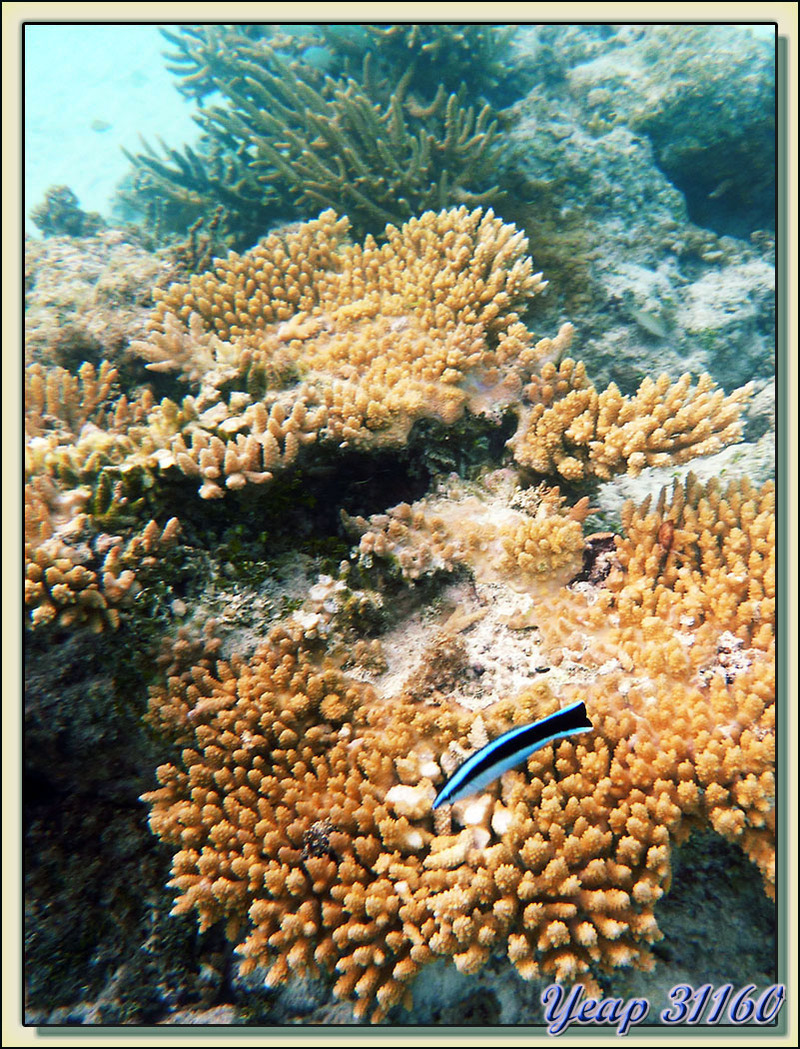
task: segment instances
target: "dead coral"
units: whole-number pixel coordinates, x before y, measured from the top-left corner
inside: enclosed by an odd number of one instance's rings
[[[177,276],[175,263],[166,252],[150,253],[129,239],[126,232],[108,229],[91,236],[72,237],[52,236],[45,240],[25,239],[25,327],[26,361],[72,368],[87,360],[96,364],[104,358],[118,364],[131,340],[144,335],[153,303],[153,288],[167,284]]]

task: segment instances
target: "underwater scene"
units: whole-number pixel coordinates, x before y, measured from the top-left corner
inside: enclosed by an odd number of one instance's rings
[[[775,26],[428,24],[25,26],[25,447],[24,1022],[31,1025],[524,1025],[557,1035],[578,1022],[611,1033],[682,1026],[776,1028],[784,1001],[775,897]]]

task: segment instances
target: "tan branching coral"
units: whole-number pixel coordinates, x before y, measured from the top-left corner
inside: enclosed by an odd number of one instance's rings
[[[596,666],[604,683],[590,687],[587,701],[604,714],[613,739],[618,735],[642,789],[660,790],[670,804],[686,809],[680,799],[692,801],[689,811],[701,813],[720,834],[738,843],[762,870],[768,892],[774,886],[774,647],[775,591],[774,490],[770,483],[757,493],[746,481],[730,485],[724,492],[716,481],[703,488],[691,475],[684,489],[676,484],[670,504],[663,493],[656,508],[627,506],[624,518],[626,537],[616,546],[620,567],[609,575],[602,589],[575,587],[542,626],[556,662],[580,659],[583,666]],[[629,711],[648,728],[627,743],[611,726],[614,695],[623,695]]]
[[[328,660],[318,632],[304,641],[301,620],[276,631],[251,661],[217,659],[217,647],[179,640],[168,654],[167,684],[152,691],[150,718],[182,749],[178,761],[158,768],[159,788],[147,794],[153,830],[175,848],[172,884],[178,891],[175,913],[196,910],[203,927],[223,919],[249,970],[267,965],[270,986],[299,971],[332,970],[337,996],[354,1001],[356,1015],[379,1021],[396,1003],[409,1001],[411,981],[436,956],[450,957],[463,973],[474,973],[493,953],[504,950],[523,977],[592,982],[592,972],[632,964],[650,967],[649,944],[661,937],[653,908],[670,884],[670,845],[705,823],[743,847],[772,883],[774,725],[773,712],[774,519],[770,486],[757,493],[744,484],[703,489],[693,480],[654,510],[628,508],[616,563],[603,583],[555,584],[541,625],[561,682],[541,681],[484,709],[478,718],[439,692],[433,704],[410,692],[380,697],[371,685],[348,678]],[[483,739],[547,714],[579,695],[585,700],[595,731],[541,750],[483,794],[432,814],[429,803],[448,771]],[[556,494],[538,493],[558,521],[569,519]],[[580,678],[568,673],[581,659]]]
[[[110,365],[83,365],[78,376],[33,364],[28,375],[29,473],[53,476],[67,489],[83,484],[117,487],[122,476],[144,471],[151,480],[172,470],[196,479],[202,498],[221,498],[226,491],[269,482],[310,444],[367,449],[404,445],[415,422],[433,419],[449,427],[467,411],[497,421],[506,410],[519,414],[519,430],[511,445],[518,462],[538,472],[576,480],[704,454],[739,436],[738,412],[747,390],[726,397],[703,376],[692,391],[689,380],[645,382],[634,399],[623,398],[613,386],[601,394],[588,384],[581,365],[564,358],[572,337],[572,325],[564,324],[555,338],[535,341],[519,317],[526,304],[545,284],[527,255],[524,235],[489,212],[463,208],[413,218],[400,228],[388,226],[381,247],[369,235],[362,245],[347,241],[348,221],[328,210],[316,220],[271,234],[251,252],[216,261],[214,269],[159,293],[148,339],[131,344],[153,372],[172,372],[190,386],[180,405],[165,397],[159,404],[148,389],[129,399],[116,391],[117,373]]]
[[[137,575],[157,567],[157,556],[174,544],[179,531],[179,522],[173,517],[161,528],[153,519],[125,544],[120,536],[97,535],[93,539],[69,545],[56,535],[37,543],[26,543],[25,601],[33,628],[50,623],[62,628],[83,624],[100,633],[107,625],[116,630],[120,620],[119,608],[129,607],[142,587]]]
[[[583,365],[567,357],[558,365],[548,361],[524,392],[533,405],[522,414],[519,430],[510,443],[517,462],[547,476],[557,474],[572,483],[594,477],[605,480],[623,471],[635,476],[645,467],[684,463],[695,457],[710,454],[740,438],[739,410],[752,393],[749,385],[726,397],[707,374],[702,374],[693,388],[691,376],[686,374],[674,383],[663,373],[656,381],[645,379],[633,397],[624,397],[613,383],[602,393],[588,382]]]
[[[120,393],[117,384],[119,370],[103,360],[97,368],[86,361],[75,376],[60,366],[28,365],[25,376],[26,470],[29,478],[48,476],[68,485],[95,478],[106,464],[121,464],[133,456],[156,447],[145,424],[155,402],[151,392],[145,388],[133,400]]]
[[[31,364],[26,368],[25,385],[26,426],[30,437],[39,436],[54,429],[62,436],[76,437],[84,425],[90,420],[101,426],[105,420],[101,411],[109,399],[118,376],[118,370],[104,360],[98,370],[89,362],[82,364],[76,376],[60,366],[45,367],[39,364]]]
[[[585,748],[562,743],[558,751],[558,781],[544,760],[531,767],[533,781],[514,775],[496,804],[460,813],[461,829],[435,828],[430,808],[440,768],[429,752],[451,740],[469,747],[471,718],[464,710],[435,711],[405,698],[378,704],[369,685],[352,681],[321,661],[299,640],[277,630],[252,662],[213,660],[214,652],[178,642],[168,671],[169,687],[153,691],[150,717],[183,748],[180,764],[159,767],[160,788],[148,794],[153,830],[176,847],[172,885],[180,891],[174,912],[197,911],[203,928],[221,919],[245,958],[244,971],[269,962],[268,985],[280,983],[293,971],[335,970],[337,996],[355,1000],[355,1015],[380,1020],[393,1005],[408,999],[408,986],[421,967],[438,955],[451,956],[462,972],[475,972],[504,942],[521,973],[532,978],[542,968],[564,978],[585,972],[591,959],[624,965],[636,956],[636,943],[659,935],[647,905],[658,896],[666,870],[666,832],[642,819],[643,859],[624,865],[605,859],[614,836],[607,824],[609,802],[620,823],[630,811],[608,783],[609,753],[601,739]],[[491,715],[495,732],[506,718],[523,720],[554,707],[548,689],[543,684]],[[582,944],[578,959],[568,947],[575,938]]]
[[[328,212],[301,227],[273,234],[249,253],[218,262],[214,270],[170,289],[158,304],[151,340],[133,345],[159,370],[177,370],[189,381],[203,377],[199,395],[187,411],[199,417],[191,428],[197,448],[182,436],[175,439],[175,458],[163,461],[204,476],[203,496],[220,497],[227,452],[241,459],[244,440],[248,442],[247,470],[233,469],[235,488],[243,476],[270,480],[279,458],[253,413],[277,402],[288,415],[300,404],[310,412],[302,441],[320,439],[369,447],[403,442],[415,420],[432,417],[450,425],[466,409],[492,416],[512,405],[521,419],[510,445],[518,462],[544,475],[557,474],[571,482],[672,462],[680,464],[740,438],[739,411],[750,392],[748,387],[726,396],[704,375],[693,388],[690,378],[645,380],[634,398],[623,397],[614,385],[600,393],[588,382],[583,365],[565,357],[574,332],[566,323],[555,338],[533,341],[517,312],[544,284],[525,255],[523,236],[488,213],[463,208],[410,220],[402,228],[388,227],[382,248],[368,236],[363,246],[345,244],[347,222]],[[214,437],[218,440],[210,475],[200,459]]]
[[[203,478],[202,496],[220,497],[226,487],[269,480],[276,469],[293,460],[300,445],[317,440],[371,447],[402,443],[416,420],[429,417],[450,424],[467,408],[494,413],[518,399],[524,368],[538,357],[517,311],[545,284],[525,253],[525,237],[487,212],[462,208],[412,219],[401,228],[387,227],[385,244],[379,248],[369,236],[363,246],[345,243],[348,221],[325,211],[318,220],[272,235],[249,253],[218,262],[213,272],[193,276],[188,284],[171,287],[154,313],[152,338],[132,346],[156,371],[175,370],[198,391],[181,408],[185,421],[158,463]],[[164,434],[174,427],[178,409],[168,401],[155,412]]]

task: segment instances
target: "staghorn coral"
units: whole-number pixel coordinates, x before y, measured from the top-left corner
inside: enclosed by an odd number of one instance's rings
[[[199,149],[174,150],[162,144],[162,155],[145,143],[145,152],[129,157],[134,165],[133,191],[122,195],[128,204],[158,208],[158,224],[180,231],[219,204],[226,209],[222,227],[236,246],[251,244],[277,215],[328,206],[347,213],[358,232],[379,231],[388,222],[397,223],[427,208],[488,202],[499,193],[493,178],[492,149],[497,127],[490,105],[470,101],[464,83],[451,89],[441,84],[434,97],[427,97],[428,76],[414,74],[448,41],[471,39],[494,54],[494,30],[472,29],[460,34],[445,26],[426,43],[427,29],[409,41],[414,58],[397,54],[394,35],[378,35],[385,61],[368,50],[357,74],[348,59],[326,77],[302,57],[289,60],[299,45],[295,38],[237,34],[226,27],[206,27],[184,31],[183,38],[170,37],[181,48],[175,58],[189,69],[188,87],[202,96],[211,84],[222,94],[225,105],[201,106],[196,117],[204,131]],[[491,62],[476,62],[489,83]],[[334,39],[344,46],[345,38],[335,33]]]
[[[371,48],[375,53],[379,65],[400,68],[410,65],[412,69],[411,88],[425,97],[435,83],[447,91],[454,91],[467,82],[472,90],[495,101],[507,101],[509,97],[520,93],[519,79],[525,79],[519,69],[513,69],[507,62],[510,44],[516,34],[517,26],[427,24],[381,25],[363,26]],[[321,27],[326,39],[330,41],[332,34],[329,27]]]
[[[397,82],[387,106],[375,102],[355,81],[327,82],[324,94],[293,76],[274,52],[270,62],[275,71],[244,65],[236,87],[227,88],[234,108],[231,112],[211,108],[206,122],[219,135],[237,136],[254,144],[256,168],[275,172],[263,176],[265,182],[280,185],[299,210],[328,205],[349,215],[357,231],[379,230],[387,223],[398,223],[428,208],[440,209],[456,203],[483,204],[498,196],[498,186],[492,183],[496,123],[488,104],[477,111],[466,103],[465,90],[447,95],[443,90],[429,107],[417,107],[406,101],[408,74]]]
[[[424,965],[443,955],[465,973],[475,973],[495,952],[504,951],[523,977],[592,982],[592,974],[620,966],[653,964],[648,945],[661,938],[653,908],[670,885],[670,847],[704,824],[741,845],[772,886],[774,722],[774,511],[771,485],[756,493],[746,484],[701,487],[693,479],[654,509],[628,507],[612,571],[598,583],[554,584],[540,627],[560,674],[485,706],[478,718],[439,690],[382,694],[369,684],[348,678],[327,659],[318,629],[305,640],[302,614],[276,630],[251,661],[219,659],[219,643],[179,640],[166,651],[166,684],[151,691],[150,720],[181,749],[179,758],[158,768],[159,787],[146,795],[153,830],[173,847],[174,913],[196,912],[203,928],[223,919],[248,972],[261,964],[272,987],[298,972],[333,971],[335,995],[353,1001],[355,1013],[379,1022],[396,1003],[409,1003],[412,981]],[[486,793],[433,814],[430,809],[437,783],[488,736],[545,715],[579,694],[586,700],[595,733],[539,752]],[[516,580],[516,566],[507,564],[507,580]]]
[[[164,53],[167,63],[167,69],[178,78],[177,88],[185,96],[202,101],[204,96],[216,90],[215,70],[226,52],[242,44],[250,45],[263,37],[271,38],[273,27],[265,25],[241,24],[187,25],[178,26],[176,31],[160,27],[159,32],[176,50]]]
[[[412,69],[411,88],[424,101],[441,86],[450,93],[466,82],[483,94],[495,94],[500,86],[507,91],[512,80],[519,77],[519,71],[506,64],[508,45],[516,33],[516,26],[416,24],[390,25],[325,25],[298,27],[250,24],[224,25],[180,26],[176,32],[160,28],[161,35],[176,49],[165,54],[169,69],[179,79],[178,90],[186,96],[201,99],[234,76],[238,59],[265,60],[264,45],[299,64],[305,75],[313,76],[320,64],[330,76],[354,76],[363,73],[365,55],[378,70],[368,85],[379,101],[388,102],[387,78],[395,71]],[[316,49],[319,65],[309,55],[309,48]]]

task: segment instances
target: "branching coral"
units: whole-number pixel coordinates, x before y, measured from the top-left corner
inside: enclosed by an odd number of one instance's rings
[[[291,39],[252,38],[216,27],[192,32],[180,42],[179,64],[189,67],[188,86],[204,93],[209,83],[222,93],[226,104],[201,108],[197,117],[205,133],[200,151],[165,148],[166,158],[150,148],[132,159],[138,171],[133,200],[150,198],[156,188],[162,210],[167,199],[176,228],[221,204],[227,209],[224,224],[241,236],[263,222],[250,236],[250,242],[263,231],[268,219],[292,203],[301,211],[328,205],[348,214],[358,231],[379,231],[388,222],[397,223],[426,209],[487,202],[497,195],[491,153],[497,125],[489,105],[468,101],[465,87],[441,88],[433,97],[411,95],[417,64],[425,65],[446,43],[473,38],[494,55],[494,29],[454,33],[452,27],[438,27],[440,36],[410,40],[412,63],[405,54],[398,60],[394,35],[377,39],[387,53],[376,76],[369,51],[359,74],[346,75],[347,61],[336,76],[321,77],[317,69],[302,59],[289,62],[279,49],[281,43],[294,50]],[[485,77],[491,79],[490,63],[477,63]],[[416,78],[426,88],[430,79],[423,74]]]
[[[548,477],[556,473],[572,483],[594,477],[605,480],[622,471],[635,476],[646,466],[679,465],[699,456],[709,454],[740,438],[739,410],[752,393],[752,386],[743,387],[726,397],[707,374],[702,374],[693,388],[689,373],[674,382],[664,373],[657,380],[645,379],[633,397],[624,397],[613,383],[601,393],[587,381],[583,365],[567,357],[559,365],[548,361],[525,391],[525,397],[533,406],[522,412],[519,429],[510,444],[518,463]]]
[[[303,444],[317,440],[374,448],[404,442],[413,423],[422,417],[452,423],[468,407],[477,412],[496,412],[516,400],[521,385],[517,361],[537,358],[517,311],[544,285],[524,251],[524,237],[488,212],[460,210],[426,214],[400,228],[387,227],[385,245],[379,248],[370,237],[362,247],[344,242],[347,223],[330,212],[286,234],[273,234],[253,251],[218,262],[213,272],[192,277],[187,285],[174,285],[158,303],[151,340],[133,345],[153,369],[178,371],[200,391],[178,406],[165,402],[152,414],[151,430],[174,436],[158,459],[162,469],[172,465],[202,480],[201,495],[218,498],[228,488],[270,480],[275,470],[292,461]]]
[[[508,64],[509,45],[516,31],[516,26],[416,24],[382,26],[376,25],[365,26],[364,30],[379,62],[394,68],[410,63],[413,68],[412,86],[425,95],[432,84],[440,84],[448,91],[454,91],[467,81],[475,91],[490,97],[508,87],[510,82],[520,72]],[[331,33],[323,27],[326,39],[330,39]]]
[[[742,847],[772,881],[774,525],[770,486],[758,494],[743,484],[722,493],[691,482],[650,513],[648,507],[626,510],[626,535],[617,544],[618,565],[603,585],[555,586],[542,623],[553,658],[566,667],[580,645],[584,680],[536,684],[483,710],[479,720],[439,693],[435,704],[408,692],[380,697],[365,683],[348,679],[327,660],[321,642],[303,640],[301,620],[275,631],[251,662],[218,659],[216,647],[179,641],[168,655],[167,685],[153,690],[150,717],[182,750],[179,760],[158,769],[159,788],[147,794],[153,830],[175,848],[172,885],[179,891],[174,912],[196,911],[203,927],[223,919],[248,969],[268,965],[267,984],[278,984],[293,972],[333,970],[337,996],[355,1001],[355,1015],[381,1020],[394,1004],[409,1000],[410,983],[426,963],[445,955],[464,973],[476,972],[496,950],[504,950],[523,977],[590,981],[593,970],[652,964],[647,945],[660,938],[653,907],[670,885],[670,845],[704,822]],[[434,815],[429,808],[436,788],[456,760],[486,737],[542,716],[573,698],[579,688],[594,726],[594,735],[540,751],[488,793]]]
[[[330,206],[349,215],[357,230],[380,230],[386,222],[397,223],[428,208],[439,209],[455,203],[483,204],[497,195],[497,186],[490,183],[493,174],[491,149],[497,128],[488,105],[477,111],[465,104],[464,94],[439,94],[434,103],[424,109],[410,108],[405,99],[409,75],[398,81],[387,106],[375,103],[355,81],[328,82],[324,94],[295,78],[276,55],[271,56],[274,72],[244,64],[238,88],[228,87],[233,110],[210,109],[207,120],[217,135],[238,136],[254,144],[256,170],[267,171],[263,181],[283,184],[298,208]]]
[[[161,28],[161,33],[175,49],[165,54],[169,68],[179,79],[178,89],[185,95],[201,99],[235,74],[237,59],[247,56],[252,60],[264,59],[264,46],[302,63],[309,75],[316,67],[307,56],[309,48],[315,49],[329,75],[343,76],[361,73],[366,55],[384,78],[394,71],[412,69],[411,88],[423,100],[441,84],[447,92],[456,91],[466,81],[482,94],[491,94],[520,73],[507,63],[508,47],[517,26],[414,24],[390,25],[319,25],[287,30],[273,25],[241,24],[233,25],[182,26],[175,32]],[[387,92],[386,82],[368,83],[377,100]]]
[[[398,228],[389,226],[381,248],[369,236],[362,247],[345,243],[347,222],[326,211],[318,220],[284,234],[273,234],[249,253],[218,262],[214,270],[171,288],[158,303],[151,340],[133,345],[155,369],[179,371],[189,381],[203,378],[198,397],[184,401],[179,433],[161,462],[202,478],[204,497],[222,496],[221,481],[234,488],[250,480],[269,480],[276,468],[293,460],[300,445],[318,438],[367,447],[402,443],[416,419],[430,418],[450,424],[465,410],[492,415],[512,405],[520,414],[519,430],[511,445],[518,461],[544,475],[556,473],[571,481],[669,462],[681,463],[739,438],[738,409],[750,393],[747,387],[727,397],[704,375],[693,389],[687,376],[672,385],[666,376],[644,383],[635,398],[624,398],[613,385],[601,394],[587,383],[583,366],[564,356],[573,334],[566,324],[555,338],[534,341],[518,317],[527,300],[545,285],[524,252],[524,237],[488,212],[460,210],[426,214]],[[164,405],[160,430],[176,430],[177,408]]]
[[[30,365],[26,370],[26,426],[27,432],[25,506],[25,600],[33,627],[51,623],[63,628],[83,623],[98,633],[105,625],[119,626],[119,608],[129,606],[141,588],[137,573],[146,574],[158,565],[156,555],[171,547],[180,529],[176,517],[161,527],[152,519],[125,538],[102,531],[103,525],[135,525],[144,508],[143,501],[131,498],[132,486],[122,465],[126,457],[142,448],[140,421],[153,406],[148,391],[131,403],[116,390],[117,370],[104,360],[98,369],[86,362],[75,377],[64,368]]]
[[[32,520],[39,531],[47,522],[48,510],[63,517],[64,505],[78,506],[98,519],[119,522],[120,517],[135,521],[140,505],[136,498],[136,482],[142,478],[141,462],[157,447],[145,423],[154,403],[152,393],[146,388],[130,400],[117,389],[118,370],[104,360],[97,369],[87,362],[82,365],[77,376],[58,366],[47,368],[34,364],[26,368],[26,474],[36,511]]]
[[[115,630],[120,622],[119,609],[130,606],[142,587],[141,579],[158,567],[157,556],[174,543],[179,530],[177,518],[171,518],[162,529],[153,519],[125,544],[120,537],[101,534],[90,540],[69,545],[57,536],[35,543],[26,543],[25,598],[33,627],[51,623],[62,628],[85,624],[98,633],[108,626]]]
[[[674,805],[708,819],[717,832],[738,843],[762,871],[769,893],[774,886],[774,669],[775,581],[774,489],[770,483],[757,493],[745,481],[723,489],[714,481],[705,489],[690,477],[684,489],[676,485],[670,504],[663,493],[656,509],[627,507],[624,519],[626,537],[616,545],[620,568],[610,573],[603,589],[577,587],[542,625],[555,661],[576,660],[599,669],[604,684],[591,686],[586,701],[603,714],[610,738],[619,740],[619,757],[649,794],[666,791]],[[628,740],[612,726],[615,713],[608,696],[623,695],[628,710],[648,724]],[[658,781],[665,777],[673,782],[668,788]]]

